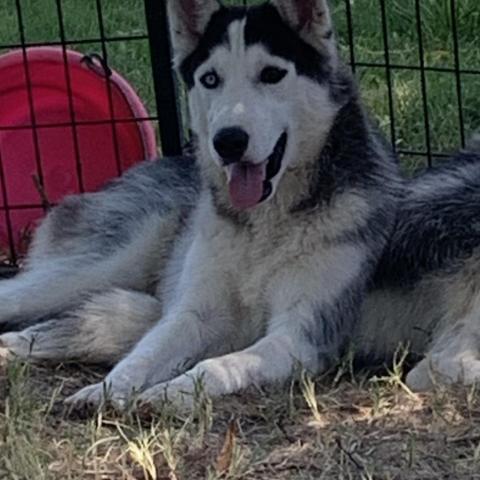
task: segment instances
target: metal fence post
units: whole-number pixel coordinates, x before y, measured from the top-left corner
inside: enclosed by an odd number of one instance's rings
[[[162,149],[163,155],[177,155],[181,153],[181,135],[179,111],[177,100],[174,75],[172,69],[172,63],[166,5],[166,0],[144,0],[145,8],[146,22],[148,33],[157,111],[159,120]]]

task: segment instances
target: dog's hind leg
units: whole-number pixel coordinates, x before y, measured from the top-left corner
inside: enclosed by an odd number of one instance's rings
[[[451,384],[458,383],[467,385],[480,382],[480,256],[475,255],[466,262],[464,268],[459,272],[434,281],[439,285],[437,291],[445,303],[445,313],[432,335],[432,341],[426,357],[407,375],[407,383],[412,389],[420,391],[430,389],[437,383]]]
[[[166,158],[155,162],[145,162],[133,168],[99,192],[68,197],[57,207],[53,209],[37,230],[24,270],[16,278],[0,282],[0,330],[18,329],[41,318],[48,318],[79,304],[85,294],[119,288],[145,291],[155,283],[161,273],[182,223],[196,200],[198,186],[196,169],[191,159],[177,158]]]
[[[405,309],[397,308],[390,318],[385,318],[383,337],[390,341],[398,327],[415,339],[413,343],[423,347],[415,353],[426,353],[425,358],[407,375],[407,382],[414,389],[421,390],[431,388],[434,381],[471,383],[480,380],[480,154],[479,145],[473,144],[471,150],[462,151],[450,162],[427,171],[406,184],[405,195],[398,208],[396,227],[377,270],[375,281],[380,290],[384,288],[391,292],[401,292],[418,306],[408,307],[415,315],[405,319]],[[403,324],[411,329],[401,328]]]
[[[459,384],[468,385],[480,383],[480,363],[478,330],[480,326],[478,319],[480,312],[477,312],[477,332],[473,337],[471,330],[464,322],[470,319],[465,319],[445,334],[421,362],[407,374],[406,383],[413,391],[426,391],[431,389],[437,384]]]
[[[143,226],[137,226],[139,234],[129,243],[104,256],[93,251],[83,254],[74,252],[69,255],[53,255],[40,260],[35,257],[35,262],[16,277],[0,282],[0,330],[15,330],[29,324],[36,323],[37,319],[54,316],[81,303],[87,293],[104,291],[116,287],[137,290],[146,290],[161,262],[156,253],[165,254],[164,242],[170,240],[162,224],[162,219],[151,217]],[[163,232],[163,237],[158,238]]]
[[[64,315],[32,326],[20,332],[11,332],[0,336],[0,346],[15,356],[35,361],[67,362],[80,360],[84,363],[94,363],[111,364],[115,363],[128,353],[131,349],[161,316],[161,303],[155,298],[146,294],[127,290],[115,289],[105,293],[94,295],[81,306]]]

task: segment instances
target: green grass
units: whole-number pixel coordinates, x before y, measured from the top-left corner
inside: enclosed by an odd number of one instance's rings
[[[421,88],[421,73],[413,70],[394,68],[392,72],[392,87],[397,147],[404,150],[426,151],[426,142],[424,109]],[[460,126],[456,75],[452,72],[426,72],[428,118],[430,123],[431,148],[435,152],[446,152],[457,149],[460,144]],[[421,0],[421,20],[424,62],[427,67],[453,69],[455,65],[453,25],[451,15],[450,0]],[[420,65],[415,0],[387,0],[386,11],[390,60],[390,64],[414,67]],[[355,56],[357,62],[385,64],[385,46],[383,40],[380,4],[379,0],[352,0],[352,4]],[[480,9],[477,0],[456,0],[457,34],[459,45],[459,63],[462,70],[480,70],[480,52],[477,33],[480,27]],[[388,88],[385,67],[361,67],[357,71],[364,100],[375,115],[386,134],[390,135],[390,120],[388,100]],[[465,133],[467,138],[480,127],[480,76],[465,73],[460,76]],[[336,0],[335,16],[338,32],[344,58],[349,59],[347,27],[344,1]],[[404,158],[410,166],[419,165],[421,159],[414,156]]]
[[[426,144],[424,109],[421,90],[421,76],[418,71],[396,68],[392,72],[392,86],[397,147],[404,150],[426,151]],[[434,153],[455,150],[460,144],[460,130],[456,75],[450,72],[426,72],[428,114],[430,123],[431,146]],[[453,69],[455,62],[450,0],[421,0],[421,11],[425,66]],[[391,64],[415,67],[420,62],[414,0],[386,0],[386,10],[390,59]],[[133,41],[109,42],[107,46],[110,64],[128,78],[136,88],[152,113],[155,105],[148,45],[146,40]],[[356,62],[385,63],[385,50],[383,41],[380,0],[351,0]],[[480,29],[480,10],[477,0],[457,0],[457,27],[460,50],[460,67],[465,70],[480,70],[480,49],[478,45],[478,33]],[[106,36],[141,35],[146,33],[143,0],[102,0]],[[55,0],[22,0],[26,40],[30,42],[59,41],[59,31]],[[385,67],[357,67],[357,74],[365,101],[387,135],[390,136],[390,122],[387,81]],[[99,26],[94,0],[62,0],[66,36],[71,41],[98,38]],[[470,73],[460,75],[463,111],[467,139],[480,125],[480,77]],[[19,37],[14,0],[0,0],[0,44],[18,43]],[[345,6],[345,0],[332,0],[334,15],[344,59],[350,61]],[[73,44],[72,47],[84,52],[101,52],[101,46],[97,41],[89,44]],[[422,157],[410,156],[405,159],[410,166],[422,165]],[[235,0],[227,0],[226,3],[236,3]]]

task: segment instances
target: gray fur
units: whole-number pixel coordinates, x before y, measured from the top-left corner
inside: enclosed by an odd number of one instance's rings
[[[145,162],[140,166],[125,173],[121,180],[113,180],[100,192],[67,197],[52,213],[37,234],[38,241],[33,246],[34,252],[32,258],[48,255],[50,249],[57,255],[63,253],[70,255],[74,252],[80,254],[95,254],[101,258],[111,254],[129,242],[137,230],[131,226],[140,225],[154,216],[165,216],[174,211],[181,216],[183,210],[188,213],[199,187],[196,181],[197,173],[193,159],[185,157],[181,159],[164,159],[159,169],[159,160],[152,162]],[[40,248],[39,244],[46,249],[35,253],[35,247]],[[86,241],[80,244],[77,238],[81,238]]]
[[[121,180],[115,180],[100,192],[69,197],[50,213],[37,230],[25,268],[17,277],[0,285],[0,305],[1,329],[17,329],[26,324],[36,323],[38,319],[55,316],[82,303],[85,293],[108,290],[114,287],[154,292],[159,273],[169,256],[177,235],[181,231],[198,194],[197,170],[192,158],[179,158],[145,163],[126,173]]]
[[[111,365],[121,360],[156,322],[161,314],[161,303],[151,295],[132,291],[116,289],[100,294],[93,295],[74,310],[64,312],[61,316],[38,323],[19,333],[3,334],[1,342],[17,354],[35,361],[81,362]]]

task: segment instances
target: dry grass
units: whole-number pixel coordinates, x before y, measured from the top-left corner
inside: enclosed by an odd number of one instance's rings
[[[252,391],[211,404],[208,400],[198,404],[195,413],[187,417],[177,416],[172,408],[166,408],[157,416],[139,418],[133,414],[119,416],[107,411],[88,416],[70,413],[64,406],[61,399],[83,385],[98,379],[104,372],[64,366],[48,368],[14,362],[3,367],[0,379],[0,478],[16,480],[25,479],[109,479],[187,480],[206,479],[403,479],[480,479],[480,396],[475,388],[438,389],[429,395],[416,395],[403,388],[397,369],[381,377],[343,374],[314,381],[303,373],[298,383],[268,391]]]

